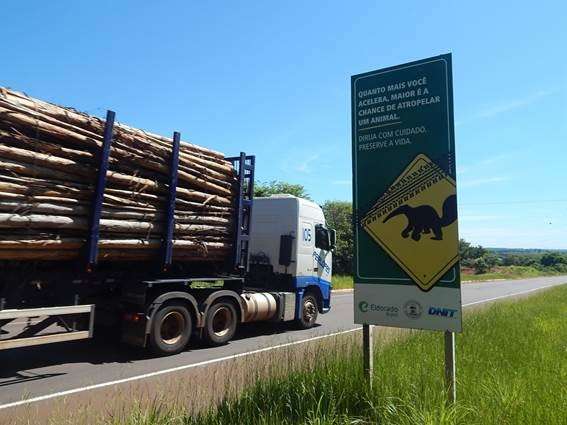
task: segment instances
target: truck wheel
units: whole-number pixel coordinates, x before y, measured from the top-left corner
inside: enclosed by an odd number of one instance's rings
[[[213,346],[216,346],[224,344],[231,340],[236,332],[238,317],[234,304],[228,301],[220,301],[212,305],[207,312],[205,320],[204,334],[204,338],[207,343]]]
[[[192,332],[192,322],[190,314],[185,305],[181,303],[169,303],[161,307],[154,316],[150,334],[150,344],[152,349],[156,354],[163,355],[170,355],[179,353],[187,346]]]
[[[298,328],[303,329],[308,329],[314,326],[316,322],[318,315],[318,306],[317,301],[315,296],[311,294],[306,294],[303,298],[301,311],[300,312],[300,317],[296,320],[296,324]]]

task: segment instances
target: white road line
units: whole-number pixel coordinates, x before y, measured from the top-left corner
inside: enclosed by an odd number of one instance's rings
[[[50,399],[75,394],[81,392],[97,389],[148,378],[192,368],[208,365],[261,353],[322,339],[358,331],[362,327],[357,327],[352,329],[314,337],[264,348],[238,354],[208,360],[197,363],[180,366],[149,373],[121,379],[77,388],[46,395],[0,405],[0,410],[20,406]],[[537,288],[482,300],[469,303],[462,305],[465,307],[524,294],[540,290],[561,284],[553,284]]]
[[[20,406],[49,399],[101,388],[143,379],[179,371],[212,364],[269,351],[305,343],[330,337],[349,333],[360,330],[361,326],[348,330],[319,336],[292,342],[286,343],[242,353],[204,361],[197,363],[180,366],[117,380],[73,389],[19,401],[0,405],[0,410],[8,408]]]

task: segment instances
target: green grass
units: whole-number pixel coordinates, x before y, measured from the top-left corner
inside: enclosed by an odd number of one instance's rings
[[[506,266],[504,267],[499,267],[493,272],[481,274],[462,274],[461,276],[462,280],[481,281],[499,279],[519,279],[555,275],[561,274],[551,270],[540,270],[534,267],[528,266]]]
[[[352,289],[353,287],[353,277],[350,275],[334,275],[332,278],[332,287],[334,290],[341,289]]]
[[[462,281],[472,281],[477,282],[490,280],[503,279],[507,280],[531,278],[536,277],[558,275],[562,273],[551,270],[542,270],[529,266],[503,266],[498,268],[494,271],[489,273],[479,274],[462,274],[461,277]],[[353,289],[353,277],[349,275],[334,275],[332,278],[332,283],[333,289]]]
[[[329,350],[319,359],[319,364],[311,372],[299,371],[282,377],[260,381],[237,397],[222,401],[216,408],[197,416],[189,417],[166,411],[137,412],[129,417],[132,424],[158,424],[180,423],[196,425],[245,424],[458,424],[564,424],[567,417],[567,393],[564,388],[567,376],[567,287],[563,286],[523,300],[497,304],[466,316],[463,333],[457,336],[458,401],[454,407],[446,403],[442,376],[443,364],[442,334],[438,332],[413,332],[390,344],[381,343],[376,348],[374,390],[369,392],[364,382],[360,356]]]

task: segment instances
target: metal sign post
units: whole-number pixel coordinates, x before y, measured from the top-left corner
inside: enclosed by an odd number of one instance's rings
[[[458,251],[458,224],[452,84],[452,58],[450,54],[439,56],[352,76],[351,81],[352,107],[353,211],[354,221],[354,323],[363,324],[364,370],[369,378],[372,371],[372,337],[370,325],[376,325],[445,331],[445,368],[450,401],[455,399],[455,376],[454,333],[462,329],[460,273]]]
[[[373,334],[372,336],[373,329],[372,325],[365,324],[363,327],[363,358],[364,372],[369,388],[372,389],[373,369],[374,369],[373,360],[374,355],[373,344]]]
[[[448,397],[448,401],[451,403],[455,403],[456,399],[456,371],[455,348],[455,332],[445,331],[444,334],[445,367],[445,380]]]

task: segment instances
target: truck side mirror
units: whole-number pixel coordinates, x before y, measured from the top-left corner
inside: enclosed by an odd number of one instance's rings
[[[334,250],[336,247],[336,230],[334,229],[329,229],[330,246],[330,250]]]
[[[328,251],[330,250],[330,237],[329,232],[322,224],[317,224],[315,227],[315,247]]]
[[[287,267],[292,264],[292,253],[293,241],[294,237],[291,235],[281,235],[280,238],[279,261],[279,265]]]

